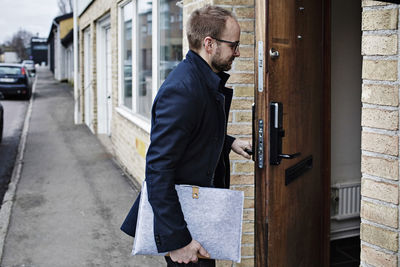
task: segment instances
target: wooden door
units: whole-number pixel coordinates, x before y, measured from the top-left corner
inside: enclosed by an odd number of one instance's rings
[[[328,18],[327,0],[271,0],[263,1],[257,0],[257,77],[255,126],[257,151],[256,168],[256,258],[257,266],[307,266],[328,266],[329,260],[329,159],[328,155],[329,145],[329,88],[328,84],[326,33]],[[273,102],[283,111],[280,131],[278,131],[282,144],[282,154],[301,154],[291,159],[279,158],[280,162],[271,162],[276,155],[271,154],[279,145],[271,134],[278,125],[273,123],[279,119],[270,107]]]

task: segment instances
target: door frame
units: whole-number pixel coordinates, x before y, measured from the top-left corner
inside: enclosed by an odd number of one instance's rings
[[[85,29],[84,28],[83,33],[84,63],[84,121],[85,123],[94,134],[93,113],[93,73],[92,68],[93,70],[92,59],[92,35],[91,28],[89,27]]]
[[[110,14],[108,14],[99,19],[96,26],[97,32],[96,36],[97,38],[96,45],[97,43],[97,58],[96,62],[97,66],[97,134],[107,134],[109,137],[111,134],[111,128],[112,104],[110,109],[109,101],[113,102],[112,101],[112,84],[109,84],[107,80],[108,71],[107,67],[111,67],[111,62],[107,62],[107,40],[106,31],[111,29]],[[108,99],[108,94],[110,90],[110,99]],[[106,65],[110,63],[110,66]],[[110,34],[109,38],[112,36]]]
[[[330,72],[331,54],[330,40],[331,36],[331,4],[331,0],[324,0],[324,46],[324,65],[323,76],[324,91],[322,96],[324,117],[322,124],[321,131],[323,141],[322,148],[322,157],[321,176],[325,178],[323,184],[324,190],[323,194],[324,200],[323,237],[322,244],[316,244],[323,246],[323,258],[324,266],[329,266],[330,260],[330,239],[329,235],[330,231],[330,170],[331,150],[330,146],[331,132],[331,106],[330,102],[331,82]],[[264,136],[269,136],[269,119],[267,105],[269,102],[269,96],[267,88],[268,78],[266,74],[268,71],[267,59],[268,43],[268,28],[266,27],[268,19],[268,10],[269,2],[274,0],[255,0],[255,60],[255,85],[254,92],[255,112],[253,124],[253,132],[257,133],[258,126],[257,122],[259,118],[264,120]],[[267,238],[268,232],[266,219],[267,217],[267,207],[268,193],[265,175],[269,167],[269,158],[268,147],[264,144],[264,166],[261,170],[258,166],[257,155],[255,158],[255,197],[256,201],[255,208],[255,266],[267,266],[268,250],[267,252],[268,243]],[[254,143],[258,142],[256,135]]]

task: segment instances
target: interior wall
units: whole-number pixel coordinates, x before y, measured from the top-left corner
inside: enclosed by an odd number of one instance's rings
[[[361,98],[361,68],[362,64],[361,47],[361,6],[360,1],[334,0],[332,2],[331,61],[331,185],[338,184],[360,182],[361,178]]]

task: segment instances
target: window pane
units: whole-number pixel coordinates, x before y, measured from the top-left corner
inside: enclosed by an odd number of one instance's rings
[[[0,74],[9,75],[20,75],[21,73],[21,68],[19,67],[2,66],[0,66],[0,67]]]
[[[122,35],[123,67],[123,72],[122,77],[124,93],[123,94],[123,105],[131,109],[132,109],[132,11],[133,11],[131,2],[122,8],[122,24],[123,26]]]
[[[48,46],[46,45],[34,45],[33,48],[33,50],[47,50],[48,48]]]
[[[159,18],[160,38],[160,78],[159,85],[165,80],[168,75],[176,66],[182,59],[182,9],[176,5],[178,1],[176,0],[160,0],[160,14]]]
[[[145,117],[150,118],[150,114],[152,97],[152,1],[138,1],[138,60],[138,73],[137,104],[137,112]]]

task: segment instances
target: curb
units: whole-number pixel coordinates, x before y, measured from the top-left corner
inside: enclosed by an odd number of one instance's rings
[[[13,205],[15,201],[15,195],[17,186],[19,182],[22,170],[25,148],[29,127],[32,110],[34,95],[38,78],[38,75],[36,75],[34,83],[32,87],[32,94],[27,111],[19,144],[15,163],[13,169],[11,179],[4,197],[0,211],[0,266],[1,264],[5,242],[6,237],[10,221],[11,214]]]

